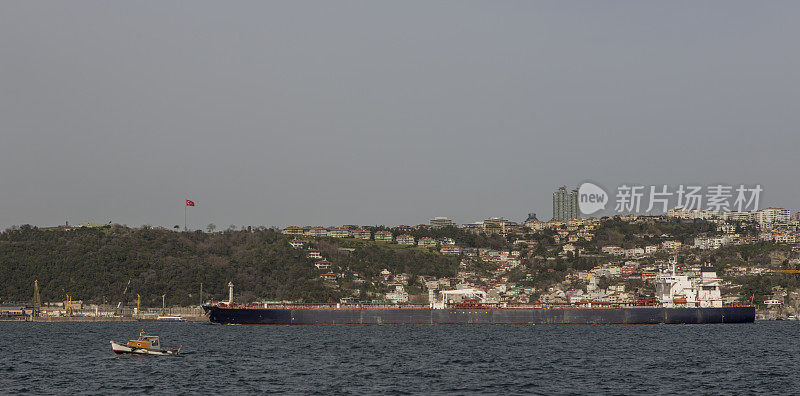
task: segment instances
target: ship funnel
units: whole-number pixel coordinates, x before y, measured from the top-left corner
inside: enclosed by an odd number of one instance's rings
[[[228,283],[229,291],[229,295],[228,304],[233,304],[233,290],[234,286],[232,282],[230,282]]]

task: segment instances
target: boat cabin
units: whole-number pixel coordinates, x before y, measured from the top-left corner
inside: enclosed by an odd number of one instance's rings
[[[160,349],[159,336],[140,336],[138,340],[128,340],[127,346],[132,348],[155,349]]]

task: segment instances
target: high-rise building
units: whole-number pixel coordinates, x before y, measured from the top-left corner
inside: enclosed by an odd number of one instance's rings
[[[576,189],[569,191],[567,190],[566,186],[562,186],[553,193],[553,220],[565,221],[576,218],[580,218],[578,202],[578,190]]]
[[[430,226],[433,228],[441,228],[455,226],[455,223],[450,219],[446,217],[434,217],[436,218],[430,220]]]

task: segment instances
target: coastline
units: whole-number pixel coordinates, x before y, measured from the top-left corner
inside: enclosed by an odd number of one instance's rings
[[[0,322],[29,322],[52,323],[79,322],[148,322],[171,323],[183,323],[181,322],[152,319],[143,319],[132,317],[89,317],[73,316],[71,317],[40,317],[32,318],[28,317],[24,318],[7,319],[9,318],[0,319]],[[183,319],[187,322],[209,322],[208,318],[204,316],[184,316]]]

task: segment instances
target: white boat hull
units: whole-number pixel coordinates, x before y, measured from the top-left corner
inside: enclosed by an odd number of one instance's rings
[[[180,352],[180,348],[176,350],[168,350],[154,349],[140,348],[130,347],[126,345],[113,341],[110,341],[113,351],[117,354],[129,354],[152,355],[176,355]]]

